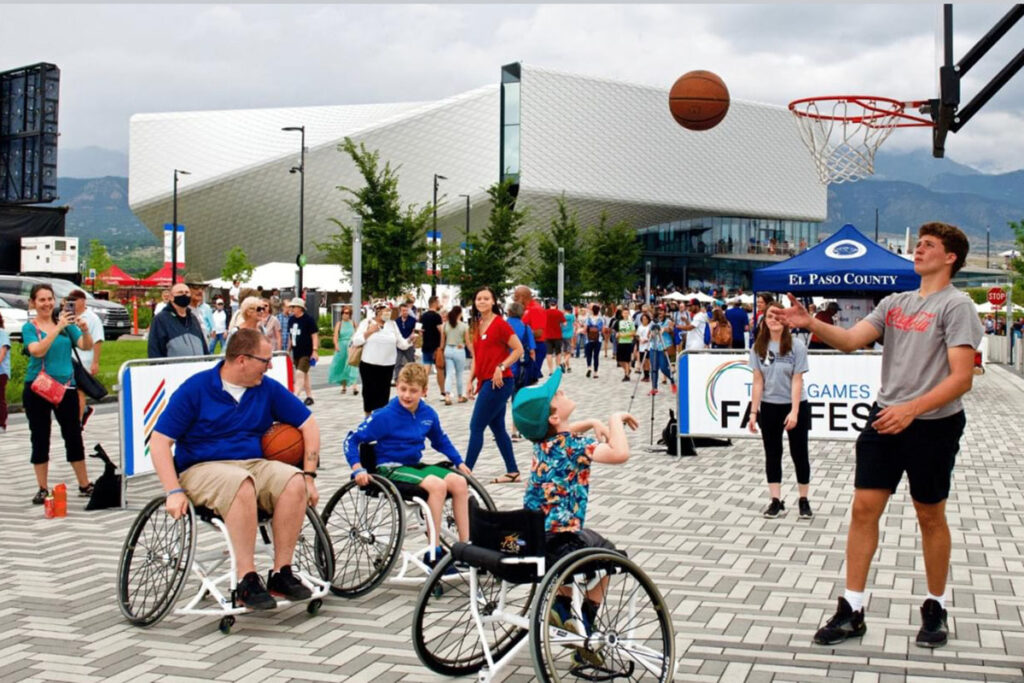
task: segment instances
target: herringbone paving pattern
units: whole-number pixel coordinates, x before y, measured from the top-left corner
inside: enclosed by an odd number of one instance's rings
[[[765,501],[761,442],[738,439],[731,447],[703,449],[698,457],[679,459],[647,452],[652,404],[642,383],[632,408],[642,427],[632,437],[634,456],[624,467],[596,467],[588,523],[628,550],[661,587],[674,618],[680,681],[775,681],[1024,680],[1024,465],[1019,451],[1024,439],[1024,380],[995,366],[977,380],[967,400],[968,421],[948,509],[953,538],[949,646],[932,652],[913,646],[925,585],[914,511],[905,487],[894,497],[883,521],[879,548],[869,582],[868,631],[863,640],[828,649],[810,645],[811,634],[832,611],[843,586],[844,546],[854,468],[851,443],[811,442],[813,521],[798,521],[794,511],[774,522],[759,516]],[[420,665],[411,647],[410,626],[416,587],[390,583],[352,602],[329,596],[319,616],[309,617],[301,607],[266,614],[241,616],[230,636],[218,632],[215,618],[170,616],[153,629],[141,630],[124,622],[116,606],[115,575],[120,548],[138,508],[160,489],[152,476],[130,482],[128,511],[83,512],[81,499],[71,498],[67,520],[47,520],[29,501],[34,491],[25,418],[16,415],[0,443],[4,475],[0,483],[0,681],[104,681],[416,681],[439,680]],[[324,433],[324,467],[319,481],[323,501],[345,478],[340,442],[361,417],[360,399],[322,386],[313,409]],[[633,387],[608,366],[600,379],[586,379],[578,360],[564,387],[578,402],[577,417],[603,417],[628,405]],[[117,416],[112,406],[103,406],[87,429],[87,449],[100,440],[112,454],[117,451]],[[456,444],[464,449],[472,404],[446,407],[431,396]],[[490,485],[500,507],[519,506],[523,485]],[[476,471],[487,480],[503,471],[494,446],[487,446]],[[51,483],[74,480],[55,435]],[[510,682],[534,679],[528,653],[508,675]],[[667,391],[656,398],[656,439],[673,398]],[[786,499],[795,509],[796,498],[791,466],[784,464]],[[529,466],[529,444],[515,445],[521,468]]]

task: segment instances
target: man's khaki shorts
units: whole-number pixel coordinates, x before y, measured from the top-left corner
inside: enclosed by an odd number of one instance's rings
[[[246,479],[251,479],[255,486],[258,508],[272,515],[279,496],[294,475],[302,473],[299,469],[278,461],[257,458],[253,459],[202,462],[191,466],[180,475],[179,480],[193,504],[210,508],[222,517],[226,515],[232,504],[240,487]]]

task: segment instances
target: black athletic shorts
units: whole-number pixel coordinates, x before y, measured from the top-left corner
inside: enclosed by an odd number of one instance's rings
[[[615,545],[595,531],[586,528],[579,532],[570,532],[548,533],[546,537],[546,558],[547,568],[550,569],[557,561],[573,552],[586,548],[599,548],[605,550],[617,551]],[[623,551],[618,552],[625,555]]]
[[[916,419],[903,431],[897,434],[880,434],[871,426],[881,408],[875,403],[870,410],[867,427],[860,434],[856,443],[855,488],[887,489],[895,493],[904,472],[907,473],[912,500],[926,504],[935,504],[947,499],[959,443],[966,421],[963,411],[944,418],[934,419]]]

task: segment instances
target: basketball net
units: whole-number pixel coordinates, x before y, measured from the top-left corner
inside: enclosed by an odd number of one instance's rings
[[[824,96],[797,100],[789,103],[789,109],[795,116],[802,139],[812,155],[820,180],[823,184],[851,182],[873,175],[875,153],[896,127],[933,126],[933,121],[905,113],[905,107],[925,104],[921,102],[903,102],[885,97],[863,96]]]

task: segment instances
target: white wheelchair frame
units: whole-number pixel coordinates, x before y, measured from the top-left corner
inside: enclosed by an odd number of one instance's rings
[[[226,524],[218,516],[198,514],[190,501],[187,513],[177,520],[171,520],[163,509],[165,498],[159,495],[148,503],[136,519],[122,549],[118,577],[118,589],[121,611],[129,621],[143,627],[153,626],[166,616],[177,601],[190,573],[200,581],[197,592],[185,605],[173,610],[176,615],[220,616],[219,629],[227,635],[235,622],[235,616],[254,611],[236,601],[235,588],[238,583],[237,561]],[[170,520],[168,543],[161,548],[147,548],[144,562],[173,568],[172,576],[158,590],[163,590],[163,596],[149,612],[136,611],[130,593],[130,562],[136,555],[147,525],[155,515],[165,515],[153,521],[155,525],[165,525]],[[308,614],[315,615],[322,605],[322,600],[330,590],[330,581],[306,571],[305,560],[293,559],[294,576],[313,593],[306,601]],[[320,551],[327,567],[317,569],[333,575],[333,554],[328,537],[314,510],[307,509],[306,518],[313,526],[315,535],[322,535]],[[196,553],[198,530],[197,518],[218,532],[224,544],[222,548]],[[257,557],[264,556],[273,564],[272,520],[268,517],[259,519],[258,533],[264,542],[256,545]],[[284,609],[296,603],[278,598],[276,607]],[[295,552],[297,556],[303,549],[304,539],[300,532]],[[313,539],[312,556],[318,553],[317,539]],[[214,604],[206,606],[200,604],[210,598]]]
[[[529,643],[536,676],[543,681],[562,680],[547,662],[551,647],[575,649],[574,657],[597,657],[605,667],[602,652],[613,652],[628,664],[629,672],[617,674],[601,667],[606,675],[578,676],[586,680],[611,680],[617,677],[632,678],[636,666],[660,681],[671,681],[677,665],[674,659],[674,635],[668,610],[657,588],[637,565],[620,553],[596,548],[585,548],[566,555],[547,570],[544,556],[529,555],[518,557],[483,549],[477,551],[501,557],[500,565],[533,564],[539,580],[531,584],[508,581],[492,574],[492,580],[501,581],[497,591],[480,588],[481,571],[493,572],[463,552],[467,544],[460,544],[437,567],[419,594],[412,630],[413,643],[421,662],[437,673],[448,675],[476,674],[481,683],[496,680]],[[606,629],[583,635],[549,623],[549,614],[554,595],[567,579],[572,582],[571,602],[574,614],[582,614],[583,596],[612,574],[628,573],[637,581],[637,588],[630,592],[625,613]],[[451,633],[465,633],[465,623],[423,626],[430,600],[441,600],[446,591],[451,592],[456,581],[468,581],[468,612],[479,641],[469,659],[463,650],[466,641],[459,641],[457,654],[464,659],[454,663],[434,654],[426,641],[427,630],[448,628]],[[634,642],[639,588],[643,589],[659,622],[664,652]],[[529,601],[517,610],[509,604],[509,590],[530,585]],[[469,567],[456,575],[445,575],[445,569],[463,556]],[[493,625],[510,626],[520,630],[507,632],[493,644],[488,633],[498,634]],[[631,627],[619,632],[613,627],[622,622]],[[580,670],[597,665],[579,660]],[[581,586],[572,578],[584,575],[586,580]],[[598,567],[585,568],[588,562],[598,563]],[[619,571],[610,570],[609,565],[618,565]],[[546,629],[546,639],[538,629]]]

